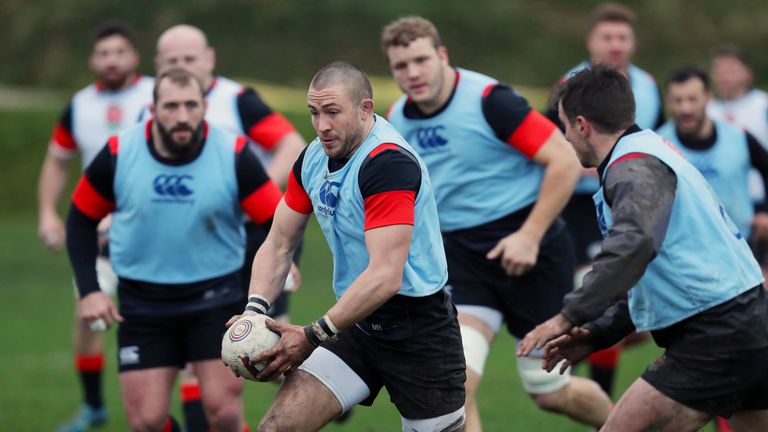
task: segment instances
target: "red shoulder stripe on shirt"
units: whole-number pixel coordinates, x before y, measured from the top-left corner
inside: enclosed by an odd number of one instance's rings
[[[364,226],[364,230],[368,230],[391,225],[414,225],[415,199],[416,195],[414,191],[401,190],[393,191],[383,192],[372,195],[364,199],[365,221]]]
[[[398,150],[399,148],[400,147],[395,144],[391,143],[383,143],[378,146],[367,155],[371,158],[375,157],[382,152],[386,150]]]
[[[261,186],[254,191],[247,197],[240,201],[240,206],[248,215],[254,223],[261,224],[267,221],[273,217],[277,206],[282,196],[282,191],[272,180],[268,180]]]
[[[284,199],[289,208],[299,213],[307,215],[313,212],[313,206],[311,200],[302,185],[298,181],[295,176],[293,170],[291,170],[289,177]]]
[[[94,220],[101,220],[115,209],[115,204],[111,201],[105,198],[96,191],[86,177],[83,175],[80,180],[74,191],[72,200],[74,205],[85,215]]]
[[[557,127],[554,123],[535,110],[531,109],[524,119],[507,140],[507,143],[520,151],[529,158],[532,158],[551,135]]]
[[[631,159],[644,158],[648,156],[647,154],[635,152],[636,153],[629,153],[622,156],[617,159],[612,163],[608,166],[611,167],[621,162]]]
[[[247,137],[243,136],[238,136],[235,143],[235,153],[239,154],[243,149],[247,143]]]
[[[296,130],[289,121],[279,113],[272,113],[264,118],[260,121],[252,126],[248,132],[248,136],[261,146],[268,150],[272,150],[284,136]]]
[[[482,93],[482,98],[484,98],[488,96],[488,95],[494,87],[496,87],[497,84],[496,83],[486,86]]]
[[[108,141],[108,145],[110,153],[113,155],[117,155],[119,150],[119,141],[118,136],[114,135],[116,136],[111,136]]]
[[[77,149],[76,143],[70,131],[65,128],[61,123],[57,123],[52,133],[51,142],[55,145],[66,151],[73,151]]]

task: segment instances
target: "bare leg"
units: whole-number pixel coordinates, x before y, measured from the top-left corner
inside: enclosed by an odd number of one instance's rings
[[[340,414],[342,408],[338,401],[331,391],[311,374],[301,370],[296,370],[286,376],[285,381],[275,398],[269,410],[262,420],[258,432],[280,432],[284,431],[301,432],[317,431]]]
[[[768,410],[760,410],[758,411],[741,411],[737,413],[729,420],[730,424],[735,432],[764,432],[768,427]]]
[[[192,367],[200,383],[204,408],[211,428],[218,432],[239,432],[243,430],[244,424],[243,408],[241,397],[243,386],[243,379],[235,377],[227,367],[223,366],[220,360],[206,360],[192,363]]]
[[[699,429],[711,420],[711,416],[683,405],[662,394],[643,379],[639,377],[624,394],[611,414],[601,432],[692,432]]]
[[[120,380],[124,405],[131,431],[136,432],[157,432],[162,431],[169,415],[170,395],[177,372],[177,368],[167,367],[120,372]]]
[[[541,394],[530,394],[539,407],[547,411],[556,412],[567,416],[574,420],[584,424],[600,427],[606,422],[611,411],[613,404],[611,400],[598,384],[591,380],[579,377],[572,377],[564,387],[549,393]]]

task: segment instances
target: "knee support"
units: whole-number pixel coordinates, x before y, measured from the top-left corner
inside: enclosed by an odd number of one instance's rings
[[[471,369],[477,374],[482,375],[489,351],[489,343],[480,331],[468,325],[461,325],[460,328],[466,363],[467,368]]]

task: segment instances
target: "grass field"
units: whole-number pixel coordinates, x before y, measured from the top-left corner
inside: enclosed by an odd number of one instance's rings
[[[0,198],[4,204],[0,211],[0,384],[0,431],[48,431],[70,416],[80,402],[79,385],[73,372],[70,337],[71,320],[74,301],[69,267],[65,256],[46,253],[37,241],[34,194],[38,171],[50,130],[59,106],[33,110],[0,110],[0,147],[5,157],[0,162],[4,180],[0,189]],[[590,429],[557,416],[539,411],[521,389],[514,365],[514,342],[508,335],[501,335],[492,350],[479,400],[487,431],[586,431]],[[292,299],[291,314],[295,322],[304,323],[317,318],[332,304],[330,255],[317,225],[312,223],[307,233],[302,266],[304,285]],[[395,431],[400,429],[398,415],[383,392],[372,408],[357,408],[350,420],[342,426],[330,425],[327,431]],[[103,431],[127,431],[127,425],[120,401],[116,369],[115,334],[114,330],[107,333],[108,347],[105,392],[112,419]],[[658,349],[649,344],[629,350],[624,356],[617,385],[618,394],[629,385],[658,354]],[[252,426],[257,424],[277,389],[275,385],[249,382],[246,386],[245,401],[247,419]],[[297,92],[288,109],[283,108],[305,136],[310,137],[311,128]],[[276,105],[286,96],[262,90],[269,103]],[[174,403],[175,413],[178,417],[178,403]],[[389,105],[379,101],[379,108]]]

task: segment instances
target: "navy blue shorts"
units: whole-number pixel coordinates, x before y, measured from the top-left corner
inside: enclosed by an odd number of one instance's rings
[[[485,257],[486,251],[478,251],[472,250],[453,240],[450,235],[443,235],[448,266],[450,292],[455,305],[471,305],[488,307],[500,311],[504,317],[509,332],[518,338],[522,338],[537,325],[556,315],[563,308],[563,297],[573,289],[574,259],[571,239],[562,222],[552,227],[541,243],[536,265],[522,276],[512,277],[506,274],[498,260],[489,260]]]
[[[342,332],[321,345],[342,360],[363,380],[370,391],[370,396],[360,404],[370,406],[376,398],[382,387],[386,387],[391,400],[403,417],[411,419],[433,418],[453,412],[462,407],[465,400],[465,360],[456,310],[445,290],[424,297],[395,296],[358,325]]]
[[[651,332],[657,344],[666,348],[666,352],[642,373],[642,378],[663,394],[684,405],[710,415],[728,418],[740,410],[768,410],[768,296],[762,286],[760,286],[663,330]]]
[[[160,316],[152,315],[144,316],[124,315],[124,321],[119,324],[117,335],[118,345],[118,364],[120,372],[160,367],[171,367],[182,368],[188,362],[217,359],[221,357],[221,340],[226,330],[225,323],[234,315],[242,313],[243,303],[239,302],[190,313]]]

